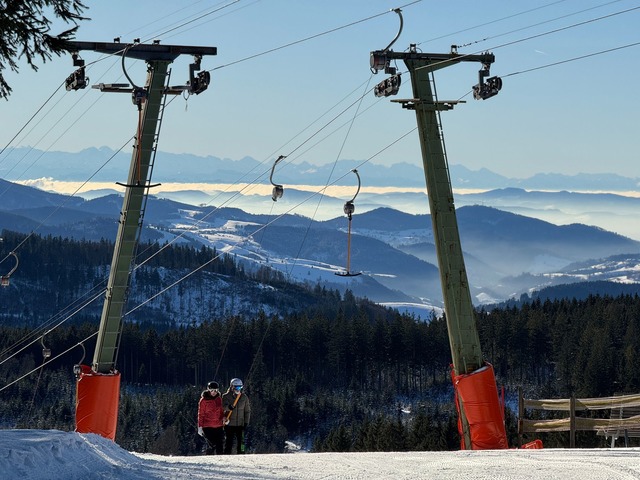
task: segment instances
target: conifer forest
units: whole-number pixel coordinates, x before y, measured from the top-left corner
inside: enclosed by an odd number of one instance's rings
[[[365,451],[452,450],[460,448],[449,368],[451,356],[445,319],[434,317],[425,320],[396,312],[350,294],[307,286],[303,307],[278,314],[231,315],[211,310],[204,321],[177,326],[150,322],[124,322],[118,361],[122,384],[116,443],[129,451],[198,456],[205,448],[196,432],[197,401],[208,381],[214,380],[227,387],[231,378],[242,377],[252,408],[251,423],[246,434],[249,452],[282,453],[289,441],[313,451]],[[640,372],[637,367],[640,348],[640,297],[628,296],[590,296],[585,299],[530,300],[519,305],[477,310],[476,317],[484,356],[494,366],[499,387],[504,387],[507,431],[512,445],[517,443],[517,389],[522,388],[527,398],[594,397],[640,392]],[[0,324],[0,389],[0,413],[1,427],[73,430],[75,393],[74,364],[91,359],[99,316],[83,315],[61,324],[16,355],[14,346],[34,333],[39,323],[70,298],[108,264],[110,245],[48,238],[34,240],[21,264],[23,276],[32,276],[32,289],[54,281],[57,289],[43,288],[41,303],[19,302],[2,290]],[[246,272],[230,257],[223,257],[210,268],[222,275],[288,288],[283,278],[259,272]],[[155,260],[179,269],[212,252],[186,247],[174,247]],[[578,446],[603,446],[604,439],[591,432],[578,433]],[[568,446],[568,434],[556,433],[544,435],[545,446]],[[42,367],[44,346],[54,353],[69,352]],[[2,232],[7,243],[12,235]]]

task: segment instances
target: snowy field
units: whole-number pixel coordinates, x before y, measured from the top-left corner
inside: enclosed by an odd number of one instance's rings
[[[569,480],[640,479],[640,448],[599,449],[553,449],[531,450],[382,453],[302,453],[290,454],[172,457],[127,452],[112,442],[96,435],[57,431],[27,430],[1,430],[0,435],[0,478],[4,480],[15,479],[35,480],[116,479],[120,480],[147,479],[266,479],[270,480],[291,479],[446,479],[493,480],[550,479]]]

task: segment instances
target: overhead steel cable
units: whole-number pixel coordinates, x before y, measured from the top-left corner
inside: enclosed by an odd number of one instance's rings
[[[371,74],[365,88],[365,93],[360,98],[357,105],[358,105],[350,122],[346,133],[339,150],[336,155],[336,157],[328,176],[326,184],[330,182],[336,167],[338,161],[341,155],[354,123],[358,115],[360,107],[365,96],[369,91],[369,84],[374,74]],[[325,195],[320,195],[312,216],[309,221],[299,248],[298,252],[289,272],[288,271],[288,276],[292,273],[297,259],[300,255],[309,233],[313,222],[314,221],[323,199]]]
[[[505,74],[500,76],[501,78],[505,78],[551,67],[595,56],[636,46],[640,46],[640,42],[633,43],[608,49],[558,61],[543,65]],[[462,96],[457,99],[460,100],[472,93],[473,90],[470,90]]]
[[[445,38],[489,25],[490,25],[519,16],[549,7],[561,3],[563,3],[568,0],[560,0],[534,8],[494,20],[460,30],[433,38],[416,44],[419,45],[426,43]],[[620,1],[622,0],[615,0]]]
[[[527,37],[502,44],[495,46],[489,50],[493,50],[501,48],[544,36],[553,34],[570,29],[607,19],[635,11],[640,10],[640,6],[637,6],[598,17],[579,22],[569,25]]]
[[[475,44],[490,40],[522,31],[553,22],[562,19],[577,15],[583,13],[616,3],[617,3],[623,0],[615,0],[604,4],[599,5],[561,16],[550,19],[506,32],[494,35],[478,40],[460,45],[457,45],[458,48],[466,47]]]
[[[14,357],[36,342],[42,337],[52,332],[96,300],[104,294],[105,289],[92,297],[82,304],[76,307],[76,309],[63,319],[43,333],[38,333],[35,338],[21,348],[0,361],[0,365]],[[24,337],[9,348],[13,349],[33,335],[29,335]],[[5,349],[2,353],[2,355],[6,354],[8,349]]]
[[[262,52],[254,54],[232,62],[211,69],[210,72],[224,68],[271,53],[296,45],[300,44],[319,37],[333,33],[376,18],[393,12],[393,10],[388,10],[338,27],[336,27],[295,41],[276,47],[272,48]],[[423,0],[414,0],[397,8],[404,8],[420,2]]]
[[[336,114],[313,133],[289,152],[285,157],[290,158],[289,163],[291,162],[294,153],[334,122],[354,106],[359,104],[366,94],[360,96],[353,102]],[[196,225],[203,222],[221,208],[231,202],[236,198],[242,195],[245,190],[257,184],[258,181],[267,175],[270,169],[266,169],[249,183],[231,196],[220,205],[197,220]],[[166,244],[159,250],[140,264],[140,266],[147,262],[157,255],[170,245],[184,236],[188,232],[183,232]],[[211,204],[218,197],[229,190],[231,186],[239,184],[239,180],[209,201],[207,205]],[[263,160],[261,163],[253,167],[247,174],[243,175],[240,179],[241,180],[250,173],[267,161]],[[319,120],[317,119],[300,132],[294,138],[298,136]],[[319,117],[324,117],[327,113],[334,109],[336,105]],[[345,96],[339,103],[345,100]],[[291,142],[289,140],[285,145]],[[351,93],[355,92],[354,89]]]
[[[567,59],[531,68],[510,73],[505,75],[501,75],[502,78],[513,76],[547,68],[591,57],[604,54],[609,53],[631,47],[640,46],[640,41],[633,43],[608,49]]]
[[[350,169],[332,182],[322,187],[317,191],[312,193],[303,200],[255,230],[250,236],[244,237],[242,239],[230,246],[229,250],[217,254],[217,255],[183,276],[133,308],[126,312],[123,317],[132,313],[188,278],[204,268],[223,255],[228,253],[249,240],[253,236],[274,223],[312,199],[319,195],[323,195],[329,187],[335,185],[341,180],[352,173],[352,169]],[[356,168],[358,169],[418,129],[415,127],[357,165]]]
[[[155,38],[162,36],[164,36],[169,33],[182,28],[206,17],[213,14],[225,9],[235,4],[240,2],[242,0],[234,0],[220,7],[214,7],[214,9],[205,13],[199,15],[195,18],[186,21],[176,26],[163,31],[152,37],[145,41],[150,41]]]
[[[51,100],[55,95],[60,88],[66,83],[62,82],[53,92],[49,97],[36,111],[19,130],[0,151],[0,156],[7,149],[22,132],[35,118],[40,112]]]
[[[83,346],[84,342],[88,341],[95,336],[97,336],[98,332],[95,332],[71,347],[55,356],[49,357],[49,360],[45,362],[41,365],[24,374],[18,378],[2,387],[0,387],[0,392],[1,392],[23,379],[45,366],[61,357],[74,349],[79,346]]]
[[[587,20],[537,34],[495,46],[487,50],[491,51],[495,50],[537,38],[556,33],[588,24],[607,19],[634,11],[640,10],[640,6],[638,6]],[[437,65],[450,62],[450,60],[444,60],[432,63],[423,67],[417,67],[416,70],[424,68],[432,68]],[[481,53],[486,50],[481,50],[471,53],[458,55],[457,59],[460,59]]]

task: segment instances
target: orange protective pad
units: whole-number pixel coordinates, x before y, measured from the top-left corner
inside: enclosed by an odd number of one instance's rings
[[[489,363],[470,374],[454,376],[453,380],[456,392],[469,424],[471,441],[471,448],[475,450],[494,449],[507,449],[508,445],[501,403],[500,404],[493,368]]]
[[[99,374],[92,371],[90,367],[82,365],[82,371],[77,382],[76,397],[76,431],[80,433],[94,433],[115,441],[118,416],[120,384],[120,373],[106,374]]]
[[[524,449],[543,449],[543,443],[541,440],[537,439],[533,441],[523,445],[519,448]]]

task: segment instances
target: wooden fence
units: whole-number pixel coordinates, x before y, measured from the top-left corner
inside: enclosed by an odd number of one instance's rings
[[[570,431],[570,448],[575,448],[575,431],[594,431],[606,438],[612,437],[612,447],[617,437],[624,433],[625,439],[631,436],[640,436],[640,394],[614,396],[610,397],[577,399],[573,397],[566,399],[524,399],[521,387],[518,393],[518,432],[519,446],[522,446],[522,434],[529,433]],[[567,411],[569,416],[564,418],[554,419],[531,420],[524,417],[527,409],[535,410],[556,411]],[[576,416],[576,412],[583,411],[602,410],[611,409],[610,418],[588,418]]]

